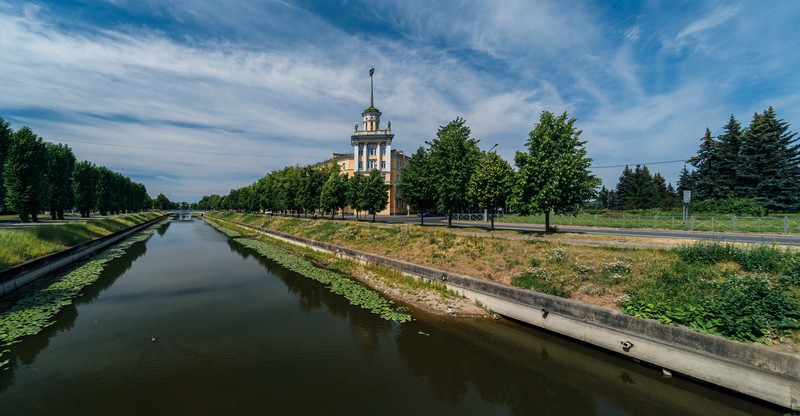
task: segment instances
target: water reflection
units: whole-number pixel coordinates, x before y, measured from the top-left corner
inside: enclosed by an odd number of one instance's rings
[[[324,285],[296,274],[234,242],[201,221],[172,223],[162,237],[154,238],[131,254],[136,262],[128,258],[109,268],[123,274],[104,276],[96,290],[64,310],[59,325],[21,343],[13,364],[16,380],[0,373],[0,409],[14,409],[14,414],[54,414],[58,413],[123,414],[455,414],[770,414],[770,410],[679,380],[661,380],[659,373],[551,335],[505,322],[442,319],[414,311],[415,322],[400,325],[385,321],[331,293]]]

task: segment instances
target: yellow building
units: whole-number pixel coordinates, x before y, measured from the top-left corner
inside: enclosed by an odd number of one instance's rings
[[[381,113],[374,105],[372,78],[374,70],[370,69],[370,105],[362,113],[362,125],[360,130],[358,121],[354,125],[354,130],[350,138],[354,153],[334,153],[331,159],[321,162],[317,166],[336,163],[347,176],[351,177],[355,174],[363,174],[368,175],[374,169],[380,170],[385,182],[389,187],[387,208],[377,214],[408,214],[408,208],[398,192],[397,185],[401,169],[407,164],[409,157],[403,154],[403,152],[392,149],[392,142],[394,138],[391,128],[391,121],[387,122],[386,129],[381,129]]]

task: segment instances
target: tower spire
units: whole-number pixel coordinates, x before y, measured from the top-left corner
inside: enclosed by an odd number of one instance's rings
[[[374,108],[373,89],[373,81],[374,67],[369,70],[370,80],[370,108]]]

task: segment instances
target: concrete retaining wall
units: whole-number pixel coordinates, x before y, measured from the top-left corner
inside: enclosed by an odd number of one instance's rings
[[[47,255],[0,271],[0,298],[5,295],[41,277],[56,271],[70,264],[92,255],[113,244],[166,217],[165,215],[136,226],[85,242],[58,252]]]
[[[295,244],[368,263],[381,264],[413,276],[440,281],[468,298],[477,300],[499,314],[585,342],[631,358],[662,367],[665,371],[676,372],[751,396],[789,409],[800,410],[800,356],[767,350],[754,345],[736,342],[721,337],[699,333],[683,327],[660,324],[656,321],[636,318],[616,311],[571,300],[479,279],[308,239],[236,223],[240,226]]]

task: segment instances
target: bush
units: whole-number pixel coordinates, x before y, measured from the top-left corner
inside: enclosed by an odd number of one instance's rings
[[[730,198],[721,200],[708,200],[692,202],[690,206],[693,212],[702,213],[707,213],[724,214],[742,216],[755,216],[760,217],[766,214],[764,207],[757,204],[756,199],[752,198]]]
[[[512,285],[545,293],[561,297],[569,297],[569,292],[561,285],[556,285],[550,282],[551,278],[545,269],[536,267],[533,267],[520,274],[513,279]]]

